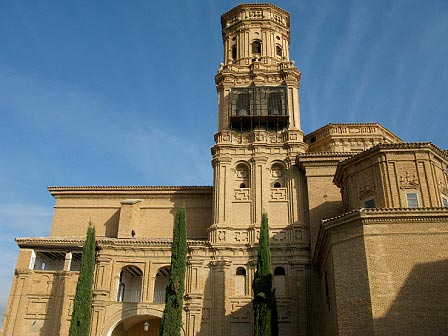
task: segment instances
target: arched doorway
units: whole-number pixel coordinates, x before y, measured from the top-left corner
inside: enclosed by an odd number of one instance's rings
[[[109,335],[112,336],[157,336],[161,321],[160,317],[145,315],[136,315],[124,319],[119,322],[113,329]]]

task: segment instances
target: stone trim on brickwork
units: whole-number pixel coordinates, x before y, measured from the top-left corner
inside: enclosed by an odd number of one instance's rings
[[[46,188],[52,195],[66,193],[81,192],[90,193],[98,191],[103,192],[147,192],[195,192],[208,193],[212,192],[213,186],[50,186]]]
[[[444,213],[448,217],[448,208],[442,207],[435,207],[433,208],[362,208],[354,210],[348,212],[335,217],[322,220],[322,224],[323,224],[345,217],[349,216],[354,213],[356,214],[360,214],[361,217],[369,216],[377,214],[383,216],[391,216],[396,215],[398,216],[405,215],[409,218],[415,219],[415,217],[408,217],[408,216],[413,214],[416,215],[421,216],[433,214],[437,214]]]
[[[354,226],[361,225],[361,226],[387,223],[389,225],[409,223],[446,223],[448,220],[448,208],[360,208],[329,219],[322,220],[322,224],[319,231],[314,254],[312,258],[314,264],[320,269],[324,266],[327,258],[329,249],[338,242],[330,238],[338,232],[347,231],[347,236],[343,240],[347,240],[359,235],[359,233],[354,235],[348,234],[348,230]]]
[[[49,237],[38,237],[34,238],[16,238],[15,240],[19,247],[24,248],[30,248],[38,246],[54,247],[67,246],[82,246],[84,242],[84,238],[80,237],[57,237],[53,238]],[[155,245],[160,246],[171,244],[171,239],[167,238],[141,238],[133,239],[135,238],[124,239],[101,237],[97,237],[96,241],[98,246],[105,245],[126,246],[130,245],[149,246]],[[199,239],[195,240],[190,239],[186,241],[189,246],[208,246],[208,241]]]
[[[289,13],[283,9],[273,4],[267,3],[256,3],[258,4],[250,3],[244,3],[235,7],[221,15],[221,22],[223,23],[225,18],[228,14],[244,8],[248,6],[252,8],[255,4],[258,7],[272,8],[280,12],[285,15],[289,18]],[[222,28],[225,28],[224,24],[223,26],[222,24]],[[288,26],[289,28],[289,23]]]
[[[333,183],[341,188],[343,174],[345,167],[349,165],[366,159],[371,156],[389,152],[405,150],[410,150],[414,151],[423,149],[425,150],[429,150],[438,155],[443,159],[448,160],[448,156],[445,151],[442,150],[431,142],[411,142],[407,143],[399,143],[387,144],[381,143],[374,146],[368,149],[357,154],[340,161],[337,167],[336,172],[334,176]]]
[[[389,135],[394,137],[398,140],[401,141],[401,139],[386,128],[382,125],[378,123],[329,123],[308,134],[303,138],[307,139],[310,138],[315,135],[316,135],[326,129],[329,129],[333,127],[374,127],[379,128],[385,131]]]
[[[354,155],[340,162],[341,165],[345,165],[360,158],[361,157],[366,156],[374,152],[381,150],[381,149],[388,150],[413,149],[411,150],[422,149],[431,149],[448,160],[448,156],[446,151],[442,150],[431,142],[407,142],[405,143],[387,144],[381,143],[374,146],[360,153]]]

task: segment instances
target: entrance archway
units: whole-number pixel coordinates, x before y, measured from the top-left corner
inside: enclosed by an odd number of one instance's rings
[[[160,317],[145,315],[136,315],[124,319],[119,322],[113,329],[110,334],[110,336],[157,336],[161,321]],[[148,330],[145,330],[145,323],[149,323]]]

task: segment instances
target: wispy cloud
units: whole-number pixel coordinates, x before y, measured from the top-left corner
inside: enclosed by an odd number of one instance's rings
[[[0,231],[5,236],[11,236],[17,234],[26,234],[32,236],[41,235],[48,235],[51,222],[52,210],[41,206],[30,204],[0,204],[0,213],[1,225]]]
[[[144,176],[147,181],[164,181],[169,184],[186,185],[207,184],[211,183],[212,170],[210,162],[210,154],[208,146],[199,146],[197,143],[191,142],[188,138],[176,136],[175,129],[147,128],[138,127],[129,139],[126,146],[121,149],[123,155],[129,160],[130,164],[135,166]]]
[[[176,123],[162,123],[158,118],[160,114],[146,113],[144,121],[140,114],[130,107],[124,114],[121,106],[112,105],[105,97],[86,92],[65,83],[53,83],[41,78],[25,76],[9,72],[0,76],[0,96],[13,119],[23,119],[23,136],[32,138],[37,141],[10,148],[11,156],[18,152],[17,160],[39,161],[36,166],[45,165],[42,155],[48,159],[47,164],[67,172],[74,171],[73,166],[65,167],[76,155],[81,169],[87,168],[86,162],[100,168],[105,162],[97,161],[96,154],[110,157],[109,165],[117,161],[118,165],[123,165],[122,158],[129,160],[127,175],[136,173],[145,175],[145,180],[155,184],[170,180],[174,183],[184,184],[211,183],[211,175],[209,146],[197,142],[202,138],[190,133],[188,129],[180,129]],[[54,157],[64,156],[69,151],[71,155],[55,162]],[[161,174],[167,177],[158,182],[154,177]]]

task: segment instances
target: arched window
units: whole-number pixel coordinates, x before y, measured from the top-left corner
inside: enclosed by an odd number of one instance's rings
[[[165,303],[165,299],[166,289],[168,282],[171,269],[168,265],[167,267],[163,267],[158,270],[155,281],[154,288],[153,302],[156,303]]]
[[[285,295],[286,291],[286,272],[284,267],[280,266],[279,266],[274,269],[273,286],[276,290],[276,294],[280,297]]]
[[[236,271],[236,275],[241,275],[245,276],[246,274],[246,270],[242,267],[238,267]]]
[[[271,170],[271,188],[281,188],[285,186],[286,185],[285,172],[284,166],[281,163],[277,162],[272,165]]]
[[[156,280],[154,284],[154,291],[153,302],[156,303],[165,303],[165,295],[166,287],[168,284],[168,280],[170,276],[171,271],[171,267],[167,266],[163,267],[162,267],[157,271]]]
[[[257,40],[256,40],[252,42],[252,53],[255,54],[261,54],[261,41]]]
[[[246,269],[243,267],[239,267],[236,269],[235,278],[235,294],[238,295],[246,295]]]
[[[276,45],[276,55],[280,57],[281,57],[283,56],[282,47],[278,45]]]
[[[283,267],[279,266],[274,269],[274,276],[285,276],[286,274],[285,269]]]
[[[280,92],[270,92],[268,98],[268,114],[271,115],[282,115],[282,96]]]
[[[250,188],[250,178],[249,167],[246,163],[240,162],[236,167],[236,171],[235,169],[236,174],[235,179],[235,188]]]
[[[234,61],[237,57],[237,49],[236,45],[233,45],[231,51],[231,56]]]
[[[143,272],[139,267],[131,265],[123,268],[120,273],[119,281],[117,291],[117,302],[141,302],[141,296],[142,280]]]

